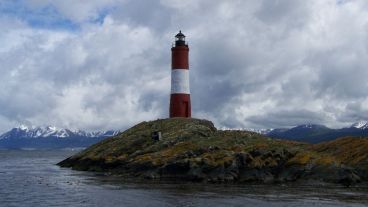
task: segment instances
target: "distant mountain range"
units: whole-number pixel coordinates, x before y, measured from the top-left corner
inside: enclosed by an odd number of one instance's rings
[[[362,121],[353,124],[349,127],[338,129],[332,129],[327,127],[323,125],[311,124],[300,125],[292,128],[285,128],[262,130],[258,130],[257,132],[273,138],[287,139],[292,140],[305,142],[312,143],[320,143],[320,142],[333,140],[340,137],[351,136],[368,136],[368,122]]]
[[[71,130],[49,126],[45,127],[29,127],[22,125],[12,129],[0,136],[0,148],[13,149],[29,148],[33,149],[48,148],[46,149],[67,148],[82,148],[87,147],[108,137],[116,135],[121,132],[112,130],[108,131],[104,131],[88,132],[80,130]],[[349,127],[338,129],[332,129],[323,125],[311,124],[305,124],[290,128],[267,129],[259,130],[247,129],[274,138],[285,139],[313,143],[318,143],[333,140],[340,137],[349,136],[368,136],[368,122],[363,121],[355,123]]]
[[[119,133],[119,131],[112,131],[114,130],[106,131],[88,132],[80,130],[72,130],[54,127],[50,126],[44,127],[30,127],[22,125],[20,127],[14,128],[4,134],[0,135],[0,148],[10,148],[14,149],[25,148],[71,148],[87,147],[108,137],[113,136]]]

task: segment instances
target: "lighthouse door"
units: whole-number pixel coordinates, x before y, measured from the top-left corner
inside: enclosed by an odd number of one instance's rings
[[[185,117],[189,117],[189,110],[188,103],[186,100],[184,103],[183,101],[184,107],[184,115]]]

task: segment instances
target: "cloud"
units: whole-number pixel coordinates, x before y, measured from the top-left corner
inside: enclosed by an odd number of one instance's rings
[[[60,127],[77,128],[90,130],[126,128],[140,121],[167,117],[170,85],[170,49],[174,34],[181,28],[186,35],[190,47],[191,97],[194,116],[213,120],[217,126],[262,128],[275,127],[284,127],[305,123],[325,124],[331,127],[345,126],[357,120],[366,119],[368,95],[367,72],[365,65],[367,54],[368,15],[366,11],[368,4],[364,0],[351,1],[319,0],[305,1],[218,1],[167,1],[119,0],[93,1],[64,1],[32,0],[28,1],[4,1],[0,6],[0,25],[6,32],[0,33],[1,54],[0,99],[0,130],[4,131],[12,124],[29,122],[35,125],[53,124]],[[29,15],[22,14],[16,8],[27,11]]]
[[[88,0],[88,2],[81,0],[65,0],[61,1],[47,0],[31,0],[23,2],[30,10],[43,10],[46,8],[54,8],[54,11],[58,13],[63,17],[73,22],[80,23],[97,20],[99,19],[101,14],[103,14],[107,12],[111,9],[119,2],[124,2],[124,0],[120,1],[114,0]]]
[[[142,120],[158,117],[158,113],[162,110],[158,103],[169,94],[165,89],[169,88],[168,79],[169,71],[151,64],[156,61],[158,52],[155,48],[155,39],[146,37],[152,36],[149,29],[142,27],[133,28],[123,24],[115,25],[112,19],[107,17],[102,25],[96,25],[83,30],[80,36],[69,32],[34,30],[24,25],[13,31],[9,45],[13,45],[7,49],[1,59],[3,66],[1,70],[3,74],[0,85],[2,85],[0,104],[2,115],[11,120],[36,124],[50,124],[73,128],[99,129],[122,128]],[[11,41],[18,43],[21,36],[22,40],[20,44],[12,44]],[[147,100],[144,96],[157,98],[152,100]],[[149,74],[156,69],[156,75]],[[161,79],[167,79],[159,83],[155,83]],[[146,52],[151,50],[153,54]],[[149,94],[159,94],[154,96]]]

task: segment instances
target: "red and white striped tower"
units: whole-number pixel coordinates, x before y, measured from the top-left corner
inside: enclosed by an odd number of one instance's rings
[[[175,45],[171,48],[172,54],[172,63],[171,86],[170,109],[170,118],[175,117],[191,117],[191,104],[190,97],[189,74],[189,62],[188,58],[189,54],[189,48],[185,41],[185,35],[180,32],[175,36]]]

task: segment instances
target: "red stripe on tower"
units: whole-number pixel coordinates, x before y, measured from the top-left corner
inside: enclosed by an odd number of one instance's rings
[[[185,35],[180,32],[175,36],[175,45],[171,48],[172,54],[172,63],[171,86],[170,109],[170,117],[191,117],[191,103],[190,98],[189,75],[189,48],[185,41]]]

